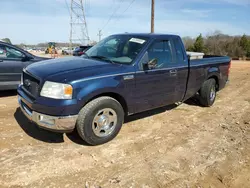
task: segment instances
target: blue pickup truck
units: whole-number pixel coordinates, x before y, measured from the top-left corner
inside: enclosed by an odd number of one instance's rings
[[[230,68],[231,61],[230,57],[210,56],[205,55],[201,58],[195,59],[189,57],[186,52],[184,46],[180,37],[175,35],[149,34],[117,34],[106,38],[88,50],[83,56],[57,59],[43,61],[36,63],[30,65],[23,70],[22,81],[18,88],[18,98],[21,109],[25,116],[42,128],[54,131],[69,132],[76,129],[83,140],[92,145],[96,145],[105,143],[113,139],[121,129],[125,116],[134,114],[178,102],[182,102],[198,94],[199,94],[200,102],[205,108],[211,106],[215,101],[217,91],[221,90],[227,84]]]

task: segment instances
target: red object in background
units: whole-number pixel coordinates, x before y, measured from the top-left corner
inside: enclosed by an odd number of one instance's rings
[[[85,53],[83,52],[78,52],[79,55],[83,55]]]

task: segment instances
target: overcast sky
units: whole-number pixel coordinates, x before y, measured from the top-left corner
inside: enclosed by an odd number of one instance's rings
[[[205,35],[219,29],[222,33],[233,35],[250,34],[250,0],[155,0],[156,4],[155,27],[155,33],[165,33],[178,34],[182,36],[195,36],[201,33]],[[13,43],[25,43],[34,44],[40,42],[56,41],[57,42],[69,42],[70,18],[65,0],[0,0],[0,38],[9,37]],[[151,0],[135,0],[129,8],[129,6],[132,0],[83,0],[84,3],[90,40],[98,40],[98,29],[103,29],[103,37],[116,33],[133,32],[150,32],[150,4]],[[106,26],[106,24],[112,14],[114,15]],[[69,6],[71,0],[66,0]]]

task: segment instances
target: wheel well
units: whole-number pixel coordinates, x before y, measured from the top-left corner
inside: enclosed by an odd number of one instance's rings
[[[94,97],[92,97],[89,101],[88,99],[87,103],[97,98],[105,96],[111,97],[115,99],[120,103],[123,108],[125,114],[127,115],[128,113],[128,107],[126,102],[124,98],[120,95],[116,93],[103,93],[98,95]]]
[[[219,88],[219,81],[218,77],[214,75],[214,76],[209,77],[208,79],[214,79],[216,82],[216,89],[218,92]]]

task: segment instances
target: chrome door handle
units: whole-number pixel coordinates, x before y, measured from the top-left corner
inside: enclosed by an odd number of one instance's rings
[[[177,72],[176,68],[175,70],[170,70],[170,73],[177,73]]]
[[[176,76],[177,75],[177,71],[178,70],[174,69],[169,71],[171,76]]]

